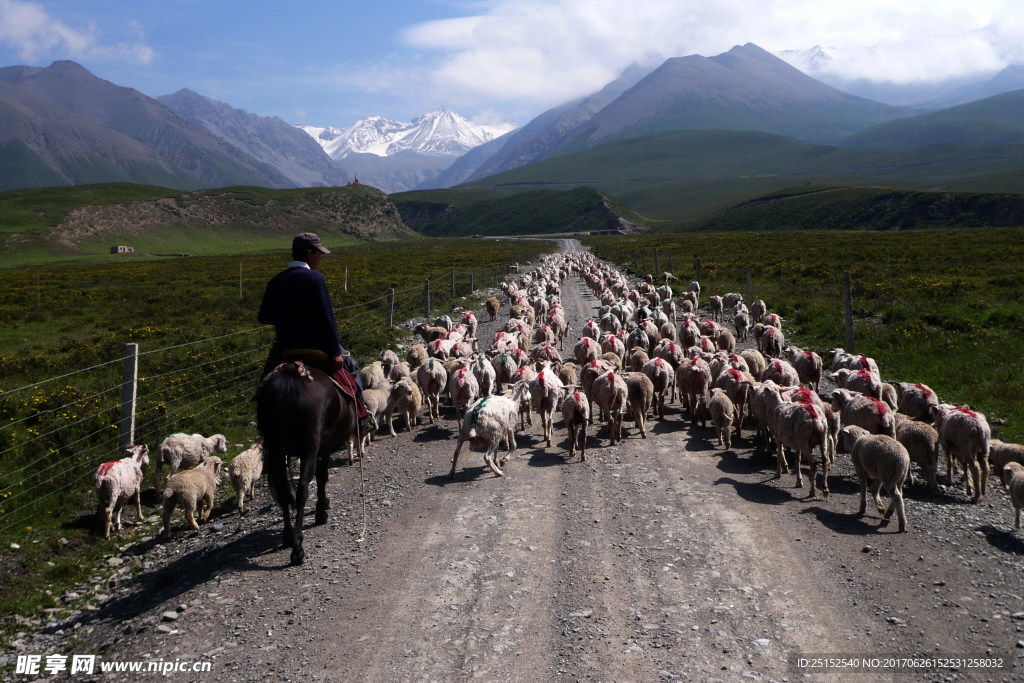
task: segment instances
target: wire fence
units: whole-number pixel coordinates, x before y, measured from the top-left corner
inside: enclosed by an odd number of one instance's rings
[[[33,520],[41,514],[66,520],[81,509],[82,493],[88,490],[98,464],[121,457],[122,424],[128,410],[122,396],[128,378],[123,375],[124,357],[117,357],[82,369],[0,392],[0,534],[32,531]],[[256,437],[253,396],[274,334],[271,326],[262,326],[154,349],[138,348],[137,388],[132,422],[134,443],[150,445],[150,459],[157,458],[156,445],[173,432],[222,433],[241,445]],[[450,277],[397,290],[384,290],[379,297],[335,308],[342,345],[366,363],[410,333],[408,322],[452,311],[478,288],[496,285],[506,269],[452,269]]]

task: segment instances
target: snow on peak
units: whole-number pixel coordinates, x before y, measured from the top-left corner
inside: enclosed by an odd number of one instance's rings
[[[298,126],[315,138],[332,158],[343,158],[353,153],[373,154],[379,156],[391,156],[403,151],[410,151],[433,156],[460,156],[469,150],[517,128],[515,124],[507,123],[495,126],[477,124],[442,106],[436,110],[415,118],[411,123],[398,122],[379,116],[369,116],[342,130],[309,126]]]
[[[833,69],[842,58],[839,51],[834,48],[824,48],[818,44],[810,48],[799,50],[786,50],[776,53],[778,57],[808,75],[813,77],[818,76]]]

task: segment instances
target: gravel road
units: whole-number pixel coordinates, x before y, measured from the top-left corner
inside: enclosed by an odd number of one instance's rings
[[[858,488],[846,455],[838,455],[829,499],[809,500],[790,474],[773,481],[774,462],[753,439],[749,426],[728,451],[715,447],[712,427],[691,429],[676,403],[643,439],[628,421],[623,444],[609,447],[606,427],[590,430],[586,463],[566,457],[566,433],[556,418],[557,443],[545,449],[538,421],[518,438],[519,449],[500,479],[485,469],[480,452],[463,453],[455,480],[448,479],[456,426],[450,410],[439,425],[376,440],[363,467],[342,465],[331,471],[332,507],[328,524],[306,529],[307,564],[289,568],[287,552],[279,549],[280,518],[262,486],[251,513],[240,519],[225,502],[198,533],[179,531],[170,543],[149,539],[125,548],[118,576],[135,578],[92,586],[96,607],[39,634],[24,636],[21,650],[42,654],[73,634],[70,653],[97,653],[106,660],[209,661],[216,680],[447,681],[521,681],[798,680],[841,680],[846,674],[796,668],[796,657],[980,657],[1001,660],[1002,670],[926,665],[900,675],[875,668],[866,680],[1021,680],[1024,648],[1024,534],[1012,530],[1013,510],[994,478],[980,505],[970,505],[960,486],[931,499],[920,484],[907,488],[908,533],[900,534],[873,512],[858,518]],[[579,329],[598,304],[580,280],[570,279],[563,284],[563,302],[572,328]],[[482,343],[505,322],[507,305],[496,323],[480,324]],[[173,680],[210,680],[209,674],[178,673]],[[361,486],[365,482],[365,536]]]

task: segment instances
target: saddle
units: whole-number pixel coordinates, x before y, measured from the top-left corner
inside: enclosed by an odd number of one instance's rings
[[[308,365],[322,370],[329,378],[339,391],[353,399],[357,397],[355,380],[351,373],[343,367],[336,369],[332,368],[334,360],[325,353],[317,349],[290,349],[283,352],[282,357],[285,362],[291,362]]]

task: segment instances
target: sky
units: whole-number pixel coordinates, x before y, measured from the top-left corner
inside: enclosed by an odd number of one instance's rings
[[[59,59],[74,60],[101,78],[155,97],[186,88],[255,114],[279,117],[292,124],[345,127],[370,114],[406,121],[443,105],[479,123],[526,122],[546,109],[598,90],[635,62],[655,66],[666,58],[697,54],[712,56],[749,41],[773,52],[823,46],[837,57],[829,67],[834,75],[895,83],[930,81],[996,71],[1010,64],[1024,64],[1024,2],[1017,0],[557,0],[244,0],[0,0],[0,66],[46,66]]]

